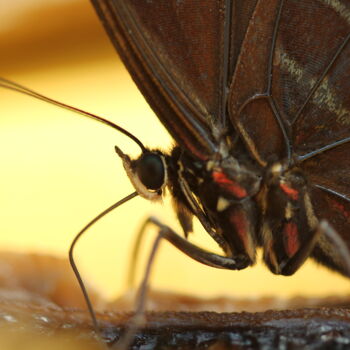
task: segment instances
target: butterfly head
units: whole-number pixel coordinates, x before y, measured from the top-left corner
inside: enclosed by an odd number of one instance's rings
[[[147,199],[154,201],[161,200],[164,189],[168,181],[166,161],[164,155],[159,151],[153,151],[146,149],[144,149],[141,155],[136,159],[132,160],[129,156],[125,154],[116,146],[115,148],[116,152],[122,160],[124,168],[129,178],[139,195]]]

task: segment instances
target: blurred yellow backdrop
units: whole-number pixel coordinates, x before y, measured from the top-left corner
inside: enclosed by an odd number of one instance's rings
[[[133,191],[113,148],[115,144],[131,154],[138,154],[134,144],[108,127],[39,101],[2,89],[0,93],[0,241],[1,249],[43,252],[66,257],[71,239],[87,222],[105,208]],[[88,0],[53,0],[49,2],[42,0],[2,0],[0,4],[0,75],[14,80],[58,100],[103,116],[128,129],[147,145],[168,149],[173,142],[145,102],[120,62]],[[222,295],[245,296],[274,295],[282,297],[298,294],[311,295],[345,294],[349,292],[349,281],[309,262],[294,276],[286,278],[272,275],[262,264],[239,272],[217,270],[198,264],[164,243],[157,259],[152,278],[152,285],[165,289],[202,295]],[[137,197],[100,221],[84,237],[78,247],[76,256],[83,275],[99,288],[106,296],[111,297],[122,291],[127,266],[133,239],[144,218],[151,214],[155,214],[173,227],[178,228],[168,200],[164,206],[151,204]],[[206,247],[217,249],[197,224],[195,233],[190,239]]]

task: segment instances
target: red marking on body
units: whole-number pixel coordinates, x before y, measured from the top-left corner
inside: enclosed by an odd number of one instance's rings
[[[247,196],[248,195],[246,190],[240,186],[234,181],[226,176],[223,172],[215,171],[213,171],[212,176],[214,181],[220,186],[226,190],[231,193],[237,198],[243,198]]]
[[[231,216],[230,214],[230,220],[233,225],[234,225],[239,236],[243,241],[246,239],[247,227],[246,217],[245,217],[244,213],[243,213],[239,211],[235,211]]]
[[[284,225],[283,234],[284,234],[285,248],[287,255],[290,257],[294,256],[297,251],[299,250],[300,246],[299,240],[298,237],[298,230],[296,224],[293,222],[289,222]]]
[[[230,216],[230,222],[232,223],[234,227],[236,232],[241,240],[245,249],[245,252],[249,255],[252,260],[254,259],[254,247],[252,244],[251,237],[249,231],[249,223],[246,216],[244,212],[240,211],[234,211]]]
[[[299,195],[299,192],[296,190],[286,185],[287,184],[280,183],[279,185],[283,192],[289,197],[293,200],[297,200]]]

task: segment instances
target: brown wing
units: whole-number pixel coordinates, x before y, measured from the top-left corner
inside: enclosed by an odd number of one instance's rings
[[[252,155],[263,165],[270,161],[287,158],[291,164],[298,163],[310,181],[311,189],[311,197],[317,217],[329,221],[341,236],[348,247],[350,247],[350,81],[350,2],[346,0],[259,0],[255,10],[244,40],[231,87],[229,109],[232,122],[236,125]],[[314,251],[314,256],[327,265],[342,271],[340,259],[335,248],[323,238]]]
[[[296,158],[301,162],[300,166],[308,177],[313,187],[311,197],[315,211],[319,219],[326,219],[343,239],[345,244],[350,248],[350,72],[350,2],[345,0],[341,1],[319,1],[316,17],[311,7],[309,12],[310,24],[308,28],[309,36],[307,56],[301,50],[306,46],[302,44],[308,38],[302,37],[298,45],[298,54],[288,56],[289,78],[297,78],[302,83],[299,91],[291,90],[290,96],[295,96],[293,100],[296,106],[290,108],[290,116],[295,115],[291,120],[293,128],[293,141]],[[318,244],[313,254],[317,260],[344,273],[344,265],[337,249],[324,238]]]
[[[346,142],[350,136],[349,96],[350,82],[349,78],[350,68],[349,62],[350,50],[348,43],[350,32],[350,2],[346,0],[259,0],[247,31],[231,86],[229,107],[231,120],[237,126],[253,156],[263,165],[274,156],[291,158],[293,152],[298,157],[303,157],[324,147],[331,147],[336,142]]]
[[[316,212],[319,218],[327,220],[339,235],[342,239],[345,246],[350,250],[350,204],[349,197],[334,192],[326,188],[313,186],[311,192],[311,196],[315,212]],[[343,260],[343,256],[339,254],[339,248],[336,246],[324,236],[322,236],[313,251],[312,255],[317,261],[350,277],[346,265]]]
[[[244,0],[232,2],[228,0],[176,0],[158,1],[136,0],[91,0],[95,7],[112,41],[139,88],[155,112],[178,143],[202,159],[215,150],[216,146],[212,138],[211,128],[213,124],[225,126],[225,111],[227,88],[245,33],[250,18],[257,0]]]
[[[301,166],[315,185],[321,185],[350,198],[350,15],[350,2],[346,0],[259,0],[255,9],[244,40],[231,87],[229,108],[231,121],[238,127],[252,155],[263,164],[275,156],[281,159],[288,157]]]
[[[279,32],[283,10],[283,0],[259,0],[256,6],[250,22],[243,42],[230,88],[229,103],[228,107],[231,120],[239,131],[253,157],[263,166],[273,157],[283,158],[288,155],[289,143],[283,123],[281,112],[277,109],[276,102],[272,95],[272,87],[274,78],[272,74],[274,55],[280,56],[277,49],[276,38]]]
[[[317,218],[327,220],[342,238],[346,246],[350,248],[350,143],[343,144],[318,154],[305,161],[301,164],[304,171],[307,175],[312,185],[311,194],[311,198]],[[312,255],[319,261],[344,273],[344,265],[336,247],[331,244],[324,238],[317,246]]]

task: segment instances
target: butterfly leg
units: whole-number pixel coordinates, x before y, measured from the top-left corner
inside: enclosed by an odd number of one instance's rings
[[[347,244],[339,233],[331,226],[327,220],[321,220],[319,225],[321,231],[323,235],[322,240],[323,244],[327,241],[326,246],[324,249],[329,252],[336,252],[336,254],[330,254],[330,258],[339,266],[339,271],[349,277],[350,275],[350,252]],[[329,246],[329,242],[332,246],[332,250],[326,247]]]
[[[159,228],[158,236],[166,240],[192,259],[209,266],[217,268],[233,270],[239,270],[247,267],[245,257],[243,258],[228,257],[210,252],[195,245],[177,233],[168,226],[163,224],[155,217],[149,217],[142,226],[137,238],[134,248],[132,256],[136,257],[139,251],[144,233],[147,226],[153,224]],[[132,272],[134,262],[132,262],[130,271]]]
[[[194,245],[190,243],[185,239],[171,229],[167,226],[159,222],[159,220],[153,217],[151,217],[145,220],[138,233],[132,250],[127,276],[127,280],[126,285],[128,289],[132,288],[134,286],[137,263],[139,258],[140,251],[146,230],[149,225],[156,225],[160,229],[166,227],[171,233],[173,240],[168,239],[168,241],[174,245],[188,256],[192,257],[191,254],[192,250],[189,250],[185,248],[181,248],[184,241],[188,245],[195,247],[197,249],[201,249]],[[215,264],[219,263],[220,266],[213,266],[219,268],[227,268],[221,265],[222,263],[226,264],[228,260],[231,267],[226,267],[233,270],[245,268],[245,258],[243,263],[239,258],[234,260],[234,259],[218,255],[202,250],[206,254],[212,254],[215,258]],[[193,258],[196,260],[207,265],[212,266],[213,262],[209,263]],[[237,261],[236,267],[233,267],[232,261]],[[201,253],[196,251],[195,256],[201,255]],[[163,238],[167,239],[166,237]]]
[[[127,275],[126,286],[127,290],[129,290],[133,288],[135,283],[136,271],[137,265],[139,260],[140,252],[140,251],[145,234],[147,231],[147,227],[152,223],[148,217],[143,223],[136,236],[136,240],[133,244],[132,250],[129,263]]]
[[[287,276],[294,274],[301,266],[311,254],[314,247],[321,234],[320,226],[318,226],[311,234],[306,241],[304,241],[299,250],[290,258],[286,260],[282,260],[279,265],[280,274]]]
[[[145,221],[140,230],[135,244],[132,256],[133,257],[137,258],[139,250],[141,246],[141,242],[148,225],[155,225],[159,230],[157,236],[154,241],[151,252],[148,259],[143,279],[139,289],[136,301],[135,313],[131,320],[126,332],[118,344],[120,349],[128,349],[138,328],[142,327],[145,321],[144,316],[145,305],[150,275],[151,271],[159,245],[163,238],[180,250],[185,254],[195,260],[201,263],[212,267],[224,269],[237,270],[246,267],[246,259],[243,263],[230,257],[227,257],[212,253],[201,248],[191,243],[154,217],[150,217]],[[136,262],[131,262],[130,274],[131,274],[130,278],[133,280]]]
[[[304,176],[295,169],[284,173],[284,175],[271,173],[271,178],[266,181],[268,189],[261,198],[261,206],[263,210],[263,220],[261,232],[262,244],[264,248],[264,260],[271,271],[276,274],[291,275],[298,270],[308,257],[312,257],[322,263],[326,261],[330,266],[334,266],[339,272],[349,275],[350,270],[348,246],[341,237],[326,221],[318,219],[314,211],[317,202],[312,202],[310,197],[312,193]],[[321,254],[324,258],[319,258]]]
[[[300,248],[291,258],[287,259],[280,260],[279,264],[277,269],[271,267],[271,261],[267,261],[268,264],[273,272],[284,275],[292,275],[299,269],[306,259],[310,257],[315,246],[322,236],[326,238],[336,249],[338,253],[344,267],[345,272],[350,276],[350,253],[348,250],[346,245],[343,240],[340,236],[331,226],[326,220],[322,220],[306,241],[305,240]],[[271,256],[274,254],[265,254],[265,261],[267,256]]]

